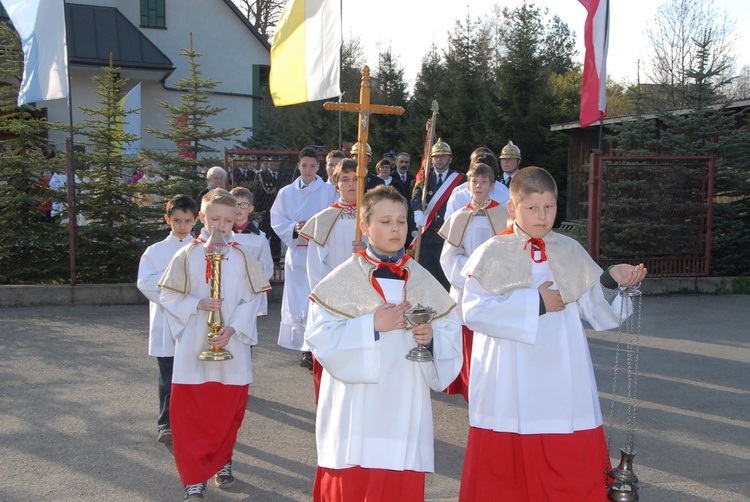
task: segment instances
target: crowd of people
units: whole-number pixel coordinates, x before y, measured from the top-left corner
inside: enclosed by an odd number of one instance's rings
[[[252,347],[258,343],[257,319],[268,312],[267,293],[276,262],[283,261],[284,275],[278,345],[300,353],[300,365],[310,370],[316,403],[317,470],[311,498],[316,501],[424,501],[426,473],[434,472],[431,391],[459,394],[468,402],[469,431],[459,501],[607,500],[609,460],[594,376],[581,318],[598,330],[617,328],[631,307],[620,288],[640,283],[647,273],[644,267],[621,264],[602,270],[575,240],[554,232],[558,190],[550,173],[537,166],[521,167],[521,150],[509,140],[498,159],[488,147],[474,150],[466,173],[454,167],[451,147],[440,139],[432,146],[428,172],[413,173],[408,153],[387,152],[370,173],[373,149],[329,152],[322,167],[316,148],[300,150],[293,179],[283,180],[277,159],[263,158],[256,169],[208,169],[206,188],[194,198],[179,194],[167,201],[164,219],[172,230],[165,240],[148,247],[139,266],[138,287],[150,301],[149,352],[159,365],[157,441],[171,442],[186,501],[203,498],[210,479],[218,489],[229,489],[233,484],[232,454],[253,378]],[[210,347],[228,350],[234,357],[223,361],[199,360],[199,353]],[[358,205],[357,172],[359,155],[366,155],[365,193]],[[218,270],[211,267],[206,253],[222,253],[220,294],[212,290]],[[223,321],[208,339],[205,326],[218,310]],[[423,348],[430,355],[415,362],[404,356],[415,347]],[[412,321],[412,312],[430,312],[431,320]],[[253,212],[262,212],[257,226]],[[242,186],[254,182],[255,191]],[[192,234],[199,220],[200,234]]]

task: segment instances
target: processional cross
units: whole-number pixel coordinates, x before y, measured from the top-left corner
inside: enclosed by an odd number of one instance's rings
[[[337,111],[355,112],[359,114],[358,137],[358,165],[356,173],[357,179],[357,200],[355,234],[355,240],[361,240],[361,231],[360,227],[361,215],[361,202],[364,191],[367,173],[366,146],[369,134],[369,119],[371,114],[390,114],[401,115],[405,113],[404,108],[399,106],[380,105],[370,104],[370,70],[368,66],[363,67],[359,103],[326,102],[323,106],[326,110]]]

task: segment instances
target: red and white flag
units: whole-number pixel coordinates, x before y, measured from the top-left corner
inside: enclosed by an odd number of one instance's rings
[[[609,0],[578,0],[588,11],[584,32],[585,42],[585,53],[580,112],[580,119],[581,127],[585,127],[605,116],[607,107],[606,98],[606,64],[609,34]]]

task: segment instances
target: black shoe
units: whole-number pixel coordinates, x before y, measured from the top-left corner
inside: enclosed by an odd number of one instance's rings
[[[234,476],[232,474],[232,460],[230,459],[218,472],[215,477],[215,483],[218,488],[223,489],[229,489],[234,484],[235,480]]]
[[[313,368],[313,364],[312,353],[310,352],[303,352],[303,353],[302,357],[300,361],[300,366],[304,368],[311,369]]]
[[[199,484],[187,485],[185,487],[185,496],[183,500],[194,500],[203,499],[205,491],[208,483],[204,482]]]

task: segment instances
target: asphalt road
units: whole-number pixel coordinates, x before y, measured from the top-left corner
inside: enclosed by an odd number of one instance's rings
[[[103,307],[0,308],[0,354],[0,501],[178,501],[183,495],[170,447],[156,442],[157,374],[156,361],[147,356],[147,306]],[[750,501],[750,296],[644,297],[638,358],[637,390],[635,422],[635,465],[642,501]],[[308,371],[298,367],[298,355],[275,346],[279,304],[270,304],[271,316],[259,319],[260,343],[254,350],[256,381],[251,387],[245,421],[239,435],[234,458],[236,485],[226,493],[208,486],[207,501],[309,501],[315,467],[313,384]],[[434,395],[436,473],[427,477],[426,495],[429,501],[456,501],[468,427],[466,406],[459,396]],[[611,433],[613,464],[619,462],[619,448],[626,445],[627,355],[621,343],[618,362],[618,388],[614,423],[609,421],[617,332],[590,333],[590,346],[599,384],[605,423]]]

